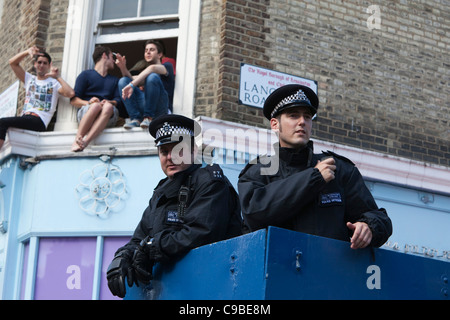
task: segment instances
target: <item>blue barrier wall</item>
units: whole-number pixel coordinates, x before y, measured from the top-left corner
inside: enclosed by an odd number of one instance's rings
[[[252,300],[309,299],[449,299],[449,291],[450,262],[381,249],[372,249],[354,250],[349,248],[349,243],[305,234],[277,228],[271,227],[267,230],[262,230],[239,237],[194,249],[176,263],[154,266],[154,279],[149,286],[128,288],[127,299],[194,300],[224,299],[229,300],[248,299]]]

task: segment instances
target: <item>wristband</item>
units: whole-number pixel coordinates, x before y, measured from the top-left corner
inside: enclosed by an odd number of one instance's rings
[[[131,81],[129,84],[130,87],[131,85],[131,88],[135,89],[136,88],[132,83]]]

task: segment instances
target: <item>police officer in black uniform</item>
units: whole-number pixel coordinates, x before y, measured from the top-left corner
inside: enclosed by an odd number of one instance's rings
[[[392,223],[385,210],[378,208],[373,197],[367,188],[359,171],[351,161],[330,151],[319,154],[313,154],[313,143],[310,139],[313,118],[317,112],[319,101],[314,91],[305,86],[293,84],[276,89],[266,100],[264,106],[264,115],[270,121],[272,130],[277,133],[280,142],[275,145],[276,154],[272,157],[268,156],[259,157],[255,164],[249,163],[240,174],[238,188],[242,211],[245,222],[252,231],[270,226],[275,226],[302,232],[351,242],[351,248],[356,249],[371,246],[378,247],[385,243],[392,233]],[[279,166],[269,174],[265,174],[263,169],[267,169],[276,160]]]
[[[107,271],[108,286],[113,294],[122,298],[126,295],[125,277],[129,286],[140,282],[146,284],[150,283],[153,263],[169,261],[184,255],[193,248],[241,235],[241,229],[239,198],[233,187],[218,165],[209,165],[205,167],[194,163],[197,149],[195,145],[195,136],[201,132],[199,125],[193,120],[179,115],[164,115],[152,121],[149,130],[155,141],[157,146],[162,169],[167,177],[159,182],[137,228],[131,240],[123,247],[118,249]]]

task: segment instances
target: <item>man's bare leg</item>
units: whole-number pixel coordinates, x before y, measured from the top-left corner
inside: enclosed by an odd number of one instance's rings
[[[83,140],[85,136],[93,125],[95,121],[98,117],[102,110],[102,107],[100,103],[95,103],[90,105],[89,109],[83,117],[79,125],[75,141],[72,145],[72,152],[79,152],[83,151],[85,147]]]
[[[103,105],[100,113],[93,123],[87,134],[81,140],[81,144],[84,150],[95,138],[99,136],[106,127],[110,119],[114,113],[114,107],[111,103],[107,103]]]

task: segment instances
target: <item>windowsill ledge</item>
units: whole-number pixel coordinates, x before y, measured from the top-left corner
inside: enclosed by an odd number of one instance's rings
[[[138,128],[127,130],[120,128],[105,129],[102,134],[98,137],[82,152],[72,152],[71,148],[76,136],[76,130],[66,131],[44,132],[41,133],[27,130],[13,129],[8,130],[7,138],[0,153],[0,162],[12,155],[18,155],[39,160],[61,158],[84,157],[93,157],[105,154],[110,154],[114,153],[116,156],[135,155],[148,155],[157,154],[157,150],[155,146],[153,137],[145,130]]]

